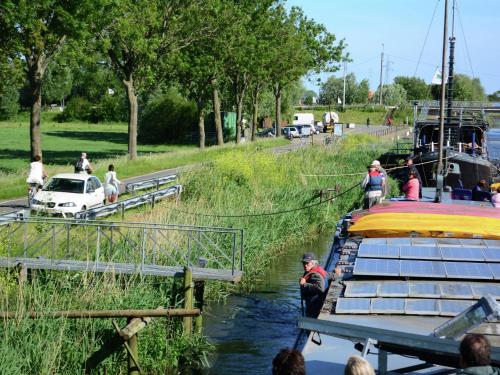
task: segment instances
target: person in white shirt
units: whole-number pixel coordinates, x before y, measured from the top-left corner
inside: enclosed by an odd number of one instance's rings
[[[87,154],[84,152],[82,152],[80,159],[79,158],[75,164],[75,173],[81,173],[85,172],[89,174],[91,174],[93,170],[87,158]]]
[[[43,185],[44,179],[48,176],[43,165],[42,160],[40,155],[36,155],[33,159],[33,162],[30,163],[30,169],[28,177],[26,181],[29,184],[37,184],[37,189]]]
[[[117,201],[119,190],[119,186],[121,182],[117,177],[116,173],[114,170],[114,164],[109,164],[108,171],[105,175],[105,182],[104,187],[105,191],[105,195],[108,203],[113,203]]]

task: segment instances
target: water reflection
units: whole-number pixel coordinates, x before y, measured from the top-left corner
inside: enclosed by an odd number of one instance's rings
[[[247,295],[236,295],[230,296],[226,304],[212,304],[208,313],[204,315],[204,332],[217,349],[209,374],[225,375],[242,374],[269,374],[272,359],[281,347],[293,346],[298,330],[296,322],[301,310],[298,280],[303,271],[300,261],[301,255],[305,252],[313,252],[320,257],[321,263],[325,263],[331,245],[332,235],[322,237],[311,243],[302,244],[293,248],[288,249],[286,254],[282,256],[272,264],[267,273],[257,287],[257,291]]]

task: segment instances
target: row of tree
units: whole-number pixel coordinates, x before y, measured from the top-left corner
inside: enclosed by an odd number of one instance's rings
[[[137,135],[139,98],[162,87],[176,86],[183,95],[196,103],[199,121],[200,148],[205,146],[204,117],[208,108],[214,111],[218,145],[224,143],[221,122],[221,88],[232,94],[227,98],[237,112],[236,142],[240,141],[243,118],[243,103],[250,98],[252,110],[252,139],[255,134],[259,101],[264,92],[273,92],[277,129],[281,125],[281,103],[283,92],[310,71],[336,71],[344,47],[343,42],[338,40],[321,25],[306,17],[300,8],[285,9],[282,0],[48,0],[34,2],[26,0],[3,0],[0,9],[0,94],[16,80],[23,79],[28,83],[28,94],[31,110],[30,121],[31,155],[42,154],[40,113],[42,104],[42,85],[52,88],[43,92],[47,95],[58,96],[54,91],[67,89],[75,69],[83,74],[103,72],[98,66],[104,66],[114,74],[113,79],[121,81],[128,103],[128,153],[131,160],[137,157]]]
[[[440,100],[440,85],[428,85],[422,78],[398,76],[394,78],[394,84],[382,85],[382,100],[385,105],[402,105],[408,101],[429,99]],[[493,98],[493,95],[486,97],[484,88],[478,78],[470,78],[469,76],[457,73],[454,77],[454,85],[453,96],[454,100],[465,101],[482,101]],[[352,73],[345,76],[345,104],[365,104],[369,102],[379,102],[380,88],[374,93],[370,93],[368,80],[364,79],[357,83],[355,75]],[[331,76],[327,81],[322,84],[320,92],[320,101],[325,104],[334,103],[343,98],[344,92],[344,78]]]

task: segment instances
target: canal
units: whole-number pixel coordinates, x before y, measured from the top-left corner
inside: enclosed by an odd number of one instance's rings
[[[255,292],[249,294],[231,295],[225,303],[212,304],[204,317],[204,333],[216,347],[216,352],[212,359],[212,366],[209,373],[214,375],[253,374],[270,374],[272,359],[281,348],[293,346],[298,331],[296,321],[301,312],[300,296],[298,281],[303,272],[302,265],[300,261],[302,254],[306,252],[314,252],[319,258],[322,265],[326,262],[333,238],[333,233],[319,237],[316,241],[298,245],[288,249],[286,253],[274,261],[261,281],[256,286]]]

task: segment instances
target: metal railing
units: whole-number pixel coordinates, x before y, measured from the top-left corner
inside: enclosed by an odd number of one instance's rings
[[[75,270],[82,270],[82,265],[89,264],[95,267],[99,265],[109,265],[112,270],[112,264],[134,266],[129,268],[140,273],[144,271],[154,275],[155,266],[169,266],[176,267],[195,266],[205,267],[209,273],[214,270],[231,270],[233,275],[243,268],[243,229],[145,223],[133,223],[98,221],[84,221],[48,218],[30,218],[13,220],[0,226],[0,267],[11,267],[28,260],[37,266],[37,262],[52,265],[60,264],[62,269]]]
[[[135,195],[136,190],[141,190],[145,189],[156,188],[156,190],[159,190],[159,187],[166,184],[176,180],[178,176],[176,175],[170,175],[162,177],[156,178],[135,182],[127,183],[125,189],[126,192]]]
[[[178,198],[182,191],[182,185],[177,185],[136,196],[113,203],[79,212],[75,214],[75,219],[93,219],[110,215],[121,212],[123,219],[125,210],[146,204],[150,204],[154,207],[155,202],[161,199],[174,196]]]

